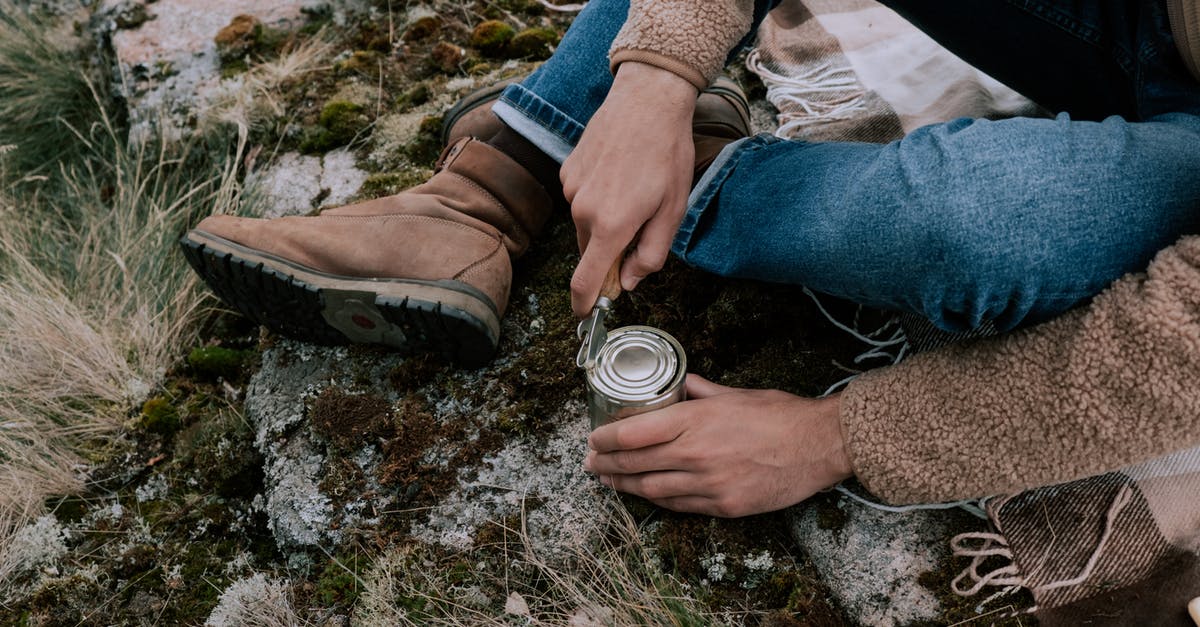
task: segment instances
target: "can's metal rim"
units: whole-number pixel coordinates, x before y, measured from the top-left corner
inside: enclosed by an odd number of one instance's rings
[[[638,325],[620,328],[608,333],[608,338],[598,356],[596,366],[587,372],[588,382],[596,391],[613,400],[625,403],[639,403],[652,402],[673,392],[686,374],[686,358],[682,347],[676,339],[660,329]]]

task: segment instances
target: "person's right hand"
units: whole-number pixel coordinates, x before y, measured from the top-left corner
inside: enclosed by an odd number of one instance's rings
[[[587,315],[594,305],[609,268],[636,237],[636,248],[626,257],[621,270],[622,288],[632,290],[645,276],[662,268],[684,213],[694,167],[694,149],[691,126],[698,91],[690,82],[666,70],[635,62],[621,63],[607,98],[589,122],[576,148],[563,164],[560,173],[565,199],[570,203],[582,256],[571,282],[572,309],[579,318]]]

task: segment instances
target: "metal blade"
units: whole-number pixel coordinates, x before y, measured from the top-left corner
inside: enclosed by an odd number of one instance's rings
[[[607,338],[607,330],[603,323],[611,306],[611,300],[601,297],[597,302],[590,315],[582,320],[577,328],[577,336],[583,341],[576,359],[577,366],[587,369],[594,367],[596,360],[603,345]]]
[[[581,345],[576,360],[577,367],[584,368],[587,361],[587,357],[589,350],[589,339],[591,332],[592,326],[595,320],[598,310],[594,308],[591,314],[581,320],[577,327],[577,336],[581,341]]]
[[[603,323],[609,310],[602,308],[597,308],[594,313],[594,319],[589,332],[586,344],[587,348],[587,356],[583,367],[589,369],[594,367],[601,349],[607,339],[607,330]]]

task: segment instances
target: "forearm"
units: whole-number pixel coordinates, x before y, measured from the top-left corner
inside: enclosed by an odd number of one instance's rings
[[[635,61],[664,69],[684,78],[700,89],[706,88],[722,69],[729,51],[743,38],[751,27],[754,4],[752,0],[631,0],[628,19],[614,41],[609,55],[614,73],[622,62]]]
[[[1005,492],[1067,480],[1121,467],[1200,443],[1200,270],[1200,237],[1188,237],[1158,254],[1146,274],[1130,275],[1118,281],[1086,307],[1039,326],[1003,336],[915,357],[898,366],[869,373],[851,384],[843,397],[842,418],[850,458],[859,478],[875,493],[894,502],[949,500]]]

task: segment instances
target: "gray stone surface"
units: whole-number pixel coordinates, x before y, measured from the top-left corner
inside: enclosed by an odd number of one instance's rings
[[[561,561],[569,556],[572,548],[586,545],[598,532],[604,521],[597,514],[612,495],[580,467],[585,454],[588,426],[582,401],[564,406],[562,419],[554,422],[563,425],[547,437],[516,438],[498,453],[485,459],[473,480],[465,481],[433,510],[425,523],[413,531],[418,539],[456,549],[470,549],[476,531],[485,523],[524,514],[533,549],[544,559]],[[526,508],[531,499],[537,507]]]
[[[288,550],[332,544],[341,536],[332,524],[337,516],[330,498],[319,490],[319,484],[325,459],[324,450],[314,438],[305,420],[305,402],[327,385],[336,385],[336,367],[348,359],[346,349],[327,349],[285,340],[264,352],[262,366],[250,382],[246,392],[245,413],[256,429],[255,445],[265,457],[265,493],[262,500],[273,535],[281,549]]]
[[[220,66],[214,36],[237,15],[252,15],[268,26],[284,27],[302,23],[302,10],[330,4],[319,0],[166,0],[159,2],[144,2],[137,0],[104,0],[100,5],[95,22],[98,29],[109,32],[116,57],[117,84],[128,102],[132,137],[146,137],[156,132],[169,139],[185,135],[197,112],[209,105],[220,92]]]
[[[941,615],[941,604],[932,592],[918,582],[918,577],[939,567],[948,554],[948,542],[954,532],[944,511],[919,511],[907,513],[892,513],[871,508],[843,497],[833,505],[823,503],[820,507],[837,507],[841,514],[823,516],[819,506],[803,503],[789,513],[793,536],[799,546],[807,553],[823,580],[852,619],[861,624],[876,627],[893,627],[920,621],[932,621]]]
[[[367,177],[367,173],[358,168],[354,154],[347,149],[338,149],[323,155],[308,156],[293,152],[283,154],[264,170],[249,177],[248,186],[262,197],[264,209],[263,217],[273,218],[291,215],[304,215],[316,209],[341,205],[349,201],[359,190]]]

